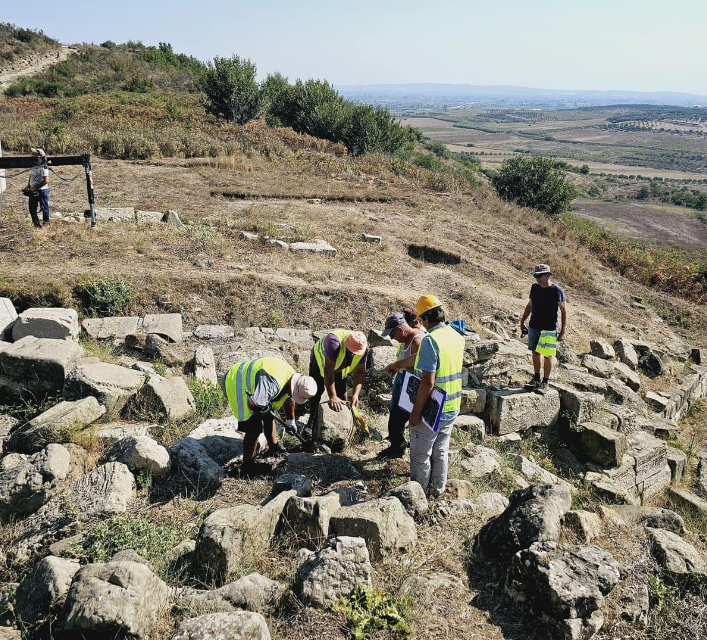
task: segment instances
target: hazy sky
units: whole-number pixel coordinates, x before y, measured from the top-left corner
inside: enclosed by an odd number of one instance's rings
[[[170,41],[175,49],[203,59],[236,54],[253,59],[261,76],[277,70],[290,78],[325,78],[336,84],[358,84],[424,82],[513,85],[558,89],[681,91],[707,95],[707,2],[701,0],[527,0],[482,1],[422,0],[250,0],[246,2],[206,0],[139,1],[135,0],[48,2],[38,4],[0,1],[0,20],[41,30],[65,43],[141,40],[146,44]]]

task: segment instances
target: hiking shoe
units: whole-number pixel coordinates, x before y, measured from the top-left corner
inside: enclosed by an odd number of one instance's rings
[[[532,378],[529,382],[524,385],[525,390],[534,391],[536,390],[540,387],[541,383],[540,379]]]
[[[272,466],[266,463],[258,461],[252,458],[248,459],[243,459],[239,472],[240,476],[246,478],[254,478],[269,474],[272,470]]]
[[[287,453],[283,446],[278,442],[277,444],[269,446],[266,453],[266,457],[286,457]]]
[[[390,446],[378,453],[376,457],[383,460],[398,459],[403,458],[405,450],[406,447],[399,448],[397,447]]]
[[[548,391],[549,390],[549,386],[548,382],[544,381],[543,380],[534,390],[535,392],[541,395],[545,395]]]

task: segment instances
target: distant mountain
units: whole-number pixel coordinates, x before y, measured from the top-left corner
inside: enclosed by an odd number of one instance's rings
[[[651,104],[707,107],[707,96],[687,93],[664,92],[578,90],[574,91],[531,88],[519,86],[419,83],[407,84],[340,85],[335,88],[345,97],[357,101],[388,102],[418,102],[427,100],[457,104],[461,102],[479,102],[485,105],[517,103],[527,106],[564,105],[581,106],[621,104]]]

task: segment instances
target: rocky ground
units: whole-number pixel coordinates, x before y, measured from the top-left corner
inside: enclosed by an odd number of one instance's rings
[[[83,320],[70,308],[29,308],[18,315],[10,300],[0,298],[0,391],[3,456],[0,465],[3,626],[0,637],[102,638],[107,637],[198,639],[224,634],[232,638],[563,638],[701,638],[707,614],[707,471],[704,351],[678,338],[658,346],[629,336],[592,340],[585,354],[562,347],[551,391],[543,396],[519,388],[529,371],[527,351],[497,320],[485,319],[466,337],[463,406],[454,430],[448,491],[429,501],[417,483],[407,481],[408,460],[380,461],[390,380],[382,370],[395,356],[394,345],[371,328],[372,359],[364,401],[370,434],[361,433],[349,412],[320,411],[322,442],[312,453],[286,435],[287,458],[262,460],[267,472],[256,480],[238,477],[243,441],[214,381],[237,360],[279,354],[304,371],[313,342],[324,330],[185,324],[180,313]],[[28,398],[50,398],[39,407]]]

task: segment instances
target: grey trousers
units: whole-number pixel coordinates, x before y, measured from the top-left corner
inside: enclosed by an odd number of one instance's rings
[[[438,495],[445,490],[447,481],[449,445],[455,417],[447,421],[441,420],[439,430],[436,434],[422,424],[410,428],[410,458],[411,462],[410,479],[418,482],[426,492],[431,491]]]

